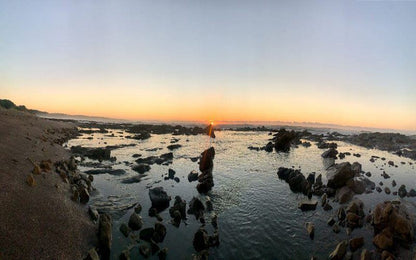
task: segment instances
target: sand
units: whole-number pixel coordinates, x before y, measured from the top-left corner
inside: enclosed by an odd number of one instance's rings
[[[49,159],[53,162],[64,159],[68,159],[70,155],[59,143],[75,126],[66,122],[60,122],[39,118],[30,114],[13,110],[0,109],[0,259],[82,259],[86,253],[96,242],[96,227],[89,218],[86,207],[70,200],[69,184],[64,183],[56,172],[52,171],[34,176],[37,185],[31,188],[26,182],[27,176],[31,173],[33,166],[27,158],[31,158],[35,162]]]

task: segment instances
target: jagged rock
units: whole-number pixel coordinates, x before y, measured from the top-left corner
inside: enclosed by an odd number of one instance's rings
[[[203,211],[204,213],[205,207],[204,205],[198,198],[194,197],[193,198],[189,204],[188,214],[192,214],[195,215],[196,219],[198,219],[203,216]]]
[[[188,175],[188,181],[190,182],[197,181],[198,179],[198,172],[197,172],[193,170],[194,171],[191,171]]]
[[[198,252],[202,251],[202,250],[210,248],[209,247],[209,238],[205,229],[201,228],[195,233],[194,237],[193,242],[194,249]]]
[[[98,235],[98,240],[100,248],[100,254],[106,259],[108,259],[110,254],[111,247],[112,241],[112,220],[109,214],[103,213],[104,214],[100,214],[99,220]]]
[[[300,202],[298,208],[302,210],[303,211],[315,210],[318,203],[318,201],[314,199],[310,200],[304,200]]]
[[[401,185],[398,191],[398,195],[402,198],[406,196],[407,194],[406,186],[405,185]]]
[[[314,237],[314,233],[315,227],[313,223],[309,222],[307,222],[306,225],[306,229],[308,233],[308,234],[312,240]]]
[[[336,159],[337,157],[338,151],[336,149],[332,148],[330,148],[330,149],[324,152],[324,154],[323,152],[321,156],[324,158],[331,158]]]
[[[163,242],[164,239],[166,235],[166,228],[162,223],[158,222],[155,223],[154,233],[152,238],[154,242],[159,243]]]
[[[294,192],[301,192],[306,195],[308,194],[311,188],[311,185],[300,171],[291,169],[290,168],[280,167],[277,173],[279,178],[285,180],[289,185],[290,189]]]
[[[340,242],[336,247],[334,251],[329,255],[329,259],[332,260],[342,260],[345,255],[347,250],[348,243],[345,239],[344,241]]]
[[[142,218],[137,214],[134,211],[129,218],[128,226],[133,230],[140,230],[142,228],[143,224]]]
[[[351,168],[351,164],[348,162],[342,162],[344,163],[334,165],[328,172],[327,177],[328,181],[327,186],[333,188],[340,188],[344,186],[347,182],[349,180],[353,178],[355,174],[352,170]]]
[[[149,196],[152,203],[152,207],[157,208],[165,208],[169,206],[169,203],[171,199],[171,197],[167,195],[168,194],[164,191],[163,187],[154,187],[156,188],[149,189]]]

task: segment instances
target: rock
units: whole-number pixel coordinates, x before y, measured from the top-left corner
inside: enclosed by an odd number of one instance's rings
[[[141,204],[137,203],[134,209],[134,212],[138,214],[141,212],[142,208]]]
[[[324,206],[323,209],[326,211],[332,210],[333,208],[329,203],[328,201]]]
[[[104,174],[108,174],[118,176],[123,175],[127,172],[125,170],[121,169],[109,169],[105,168],[107,169],[97,169],[89,170],[85,171],[86,174],[91,175],[92,179],[93,177],[92,175]]]
[[[151,168],[148,164],[144,164],[143,163],[135,165],[131,168],[135,171],[141,174],[142,174],[150,170]]]
[[[337,190],[335,197],[336,200],[341,204],[343,204],[351,200],[354,195],[354,192],[347,186],[345,186]]]
[[[362,169],[362,165],[360,163],[356,162],[354,162],[351,166],[351,170],[357,175],[361,173]]]
[[[336,247],[334,251],[329,255],[329,259],[332,260],[341,260],[343,259],[345,255],[347,250],[348,243],[345,239],[344,241],[340,242]]]
[[[337,210],[337,214],[338,220],[343,221],[346,217],[346,213],[344,208],[342,207],[341,207]]]
[[[364,237],[357,237],[355,238],[354,238],[349,241],[349,245],[352,252],[353,252],[360,248],[364,245]]]
[[[279,178],[285,180],[289,185],[290,189],[294,192],[301,192],[306,195],[310,192],[311,185],[300,171],[291,169],[290,168],[280,167],[277,173]]]
[[[215,231],[213,235],[208,237],[208,243],[210,247],[218,247],[220,243],[219,240],[219,235],[217,231]]]
[[[89,205],[88,213],[90,217],[93,221],[97,221],[99,217],[99,213],[98,212],[94,207],[90,206]]]
[[[385,179],[391,178],[390,177],[384,170],[383,173],[380,175]]]
[[[376,191],[380,193],[381,191],[382,193],[382,190],[378,185],[376,188]]]
[[[210,148],[201,153],[201,156],[199,164],[199,168],[201,172],[208,170],[213,167],[213,160],[215,156],[215,151],[214,147],[210,147]]]
[[[392,183],[392,187],[395,187],[397,184],[395,180],[393,180]]]
[[[345,154],[343,153],[339,153],[338,155],[339,159],[344,159],[345,158]]]
[[[158,256],[159,260],[165,260],[167,256],[168,249],[167,248],[163,248],[159,251]]]
[[[307,222],[306,225],[306,229],[310,238],[313,239],[314,237],[314,232],[315,228],[313,223],[309,222]]]
[[[408,193],[407,195],[410,197],[415,197],[416,195],[416,190],[415,189],[411,189]]]
[[[90,148],[78,146],[72,146],[71,148],[71,152],[75,155],[87,157],[92,160],[99,160],[97,161],[110,160],[111,158],[111,148],[106,148],[108,147],[102,148]]]
[[[371,252],[366,249],[363,249],[361,252],[360,259],[363,260],[372,260],[372,256]]]
[[[100,260],[98,253],[97,253],[95,248],[92,248],[88,251],[87,256],[83,259],[86,260]]]
[[[119,229],[122,234],[126,237],[128,237],[130,232],[131,232],[131,229],[124,223],[122,223]]]
[[[128,226],[133,230],[140,230],[142,228],[143,224],[142,218],[137,214],[134,211],[129,218]]]
[[[338,224],[334,224],[333,227],[333,232],[335,233],[339,233],[340,232],[340,228]]]
[[[355,174],[352,170],[351,168],[351,164],[348,162],[344,162],[340,164],[337,164],[331,168],[328,172],[327,177],[328,181],[327,186],[333,188],[340,188],[344,186],[347,182],[349,180],[353,178]]]
[[[169,206],[169,203],[171,199],[171,197],[167,195],[168,194],[164,191],[163,187],[154,187],[156,188],[149,189],[149,196],[152,203],[152,207],[157,208],[165,208]]]
[[[109,214],[103,213],[104,214],[100,214],[99,220],[98,233],[98,241],[100,248],[100,254],[106,259],[108,259],[110,255],[111,246],[112,242],[112,220]]]
[[[196,219],[198,219],[203,216],[203,211],[204,213],[205,207],[204,205],[198,198],[194,197],[193,198],[189,204],[188,214],[192,214],[195,215]]]
[[[174,177],[176,173],[173,169],[169,168],[168,171],[168,175],[170,179],[174,179]]]
[[[327,202],[327,195],[325,192],[321,198],[321,203],[323,207]]]
[[[88,190],[85,188],[83,188],[79,193],[79,197],[80,201],[82,204],[86,204],[89,200],[90,196]]]
[[[385,187],[384,190],[386,194],[390,194],[391,192],[389,188],[387,187]]]
[[[381,249],[388,249],[392,247],[393,245],[393,240],[392,235],[389,229],[387,228],[380,233],[375,236],[373,240],[374,245]]]
[[[168,148],[166,149],[173,150],[177,149],[183,146],[179,144],[173,144],[166,147]]]
[[[32,172],[32,173],[36,175],[40,175],[42,171],[39,165],[35,164],[33,169]]]
[[[202,228],[200,228],[195,234],[193,239],[193,243],[194,249],[198,252],[202,251],[203,250],[208,249],[209,245],[208,236],[206,230]]]
[[[391,253],[385,250],[384,250],[381,255],[381,260],[392,260],[396,259],[394,255]]]
[[[357,194],[361,194],[365,192],[369,192],[375,188],[375,183],[368,179],[368,178],[361,176],[359,177],[355,177],[347,181],[346,186],[348,186],[353,192]]]
[[[151,227],[149,228],[145,228],[140,231],[139,236],[141,240],[150,241],[152,238],[154,234],[155,229]]]
[[[327,223],[329,226],[333,226],[335,223],[336,222],[334,218],[332,217],[330,217],[327,222]]]
[[[368,177],[371,177],[372,176],[371,172],[367,172],[364,174]]]
[[[72,200],[76,202],[79,202],[79,193],[77,189],[73,190],[73,195],[72,193],[71,200]]]
[[[336,149],[332,148],[330,148],[330,149],[324,152],[324,154],[323,152],[321,156],[324,158],[331,158],[336,159],[337,157],[338,151]]]
[[[300,202],[298,208],[302,210],[303,211],[315,210],[318,203],[318,201],[314,199],[310,200],[304,200]]]
[[[130,260],[130,252],[127,248],[127,250],[123,250],[119,256],[119,260]]]
[[[214,229],[218,229],[218,218],[216,214],[214,213],[211,219],[211,223],[214,228]]]
[[[161,223],[156,221],[154,229],[154,233],[152,237],[152,238],[154,242],[159,243],[163,242],[164,239],[166,235],[166,227]]]
[[[292,143],[295,143],[299,141],[297,134],[293,130],[289,132],[282,128],[274,136],[273,140],[275,143],[274,145],[276,152],[289,152],[291,147]]]
[[[178,227],[179,227],[181,220],[182,216],[181,218],[181,212],[180,214],[179,210],[174,210],[171,216],[172,216],[173,220],[173,224]]]
[[[407,194],[406,186],[405,185],[401,185],[398,191],[398,195],[402,198],[406,196]]]
[[[393,166],[394,166],[394,162],[392,161],[388,161],[388,165]]]
[[[273,147],[274,147],[272,142],[268,142],[265,147],[266,148],[264,148],[266,152],[272,152],[273,151]]]
[[[30,173],[27,177],[26,182],[30,187],[32,187],[36,186],[36,182],[33,175],[31,174]]]
[[[151,249],[148,244],[141,244],[139,247],[139,251],[141,255],[145,258],[146,258],[150,257],[151,253]]]
[[[194,171],[191,171],[188,175],[188,181],[190,182],[197,181],[198,179],[198,172],[197,172],[193,170]]]
[[[207,197],[205,205],[206,205],[206,208],[208,211],[212,211],[213,210],[213,206],[212,202],[209,197]]]

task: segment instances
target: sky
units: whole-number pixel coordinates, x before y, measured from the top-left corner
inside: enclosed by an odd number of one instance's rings
[[[106,1],[10,1],[0,0],[0,98],[8,98],[18,104],[43,111],[140,120],[239,121],[289,121],[329,123],[358,126],[416,130],[416,1],[197,1]]]

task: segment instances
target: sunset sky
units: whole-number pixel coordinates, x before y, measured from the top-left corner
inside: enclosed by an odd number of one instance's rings
[[[175,120],[302,121],[401,129],[416,130],[416,1],[172,1],[0,1],[0,98],[6,98],[28,107],[45,111],[143,120]]]

